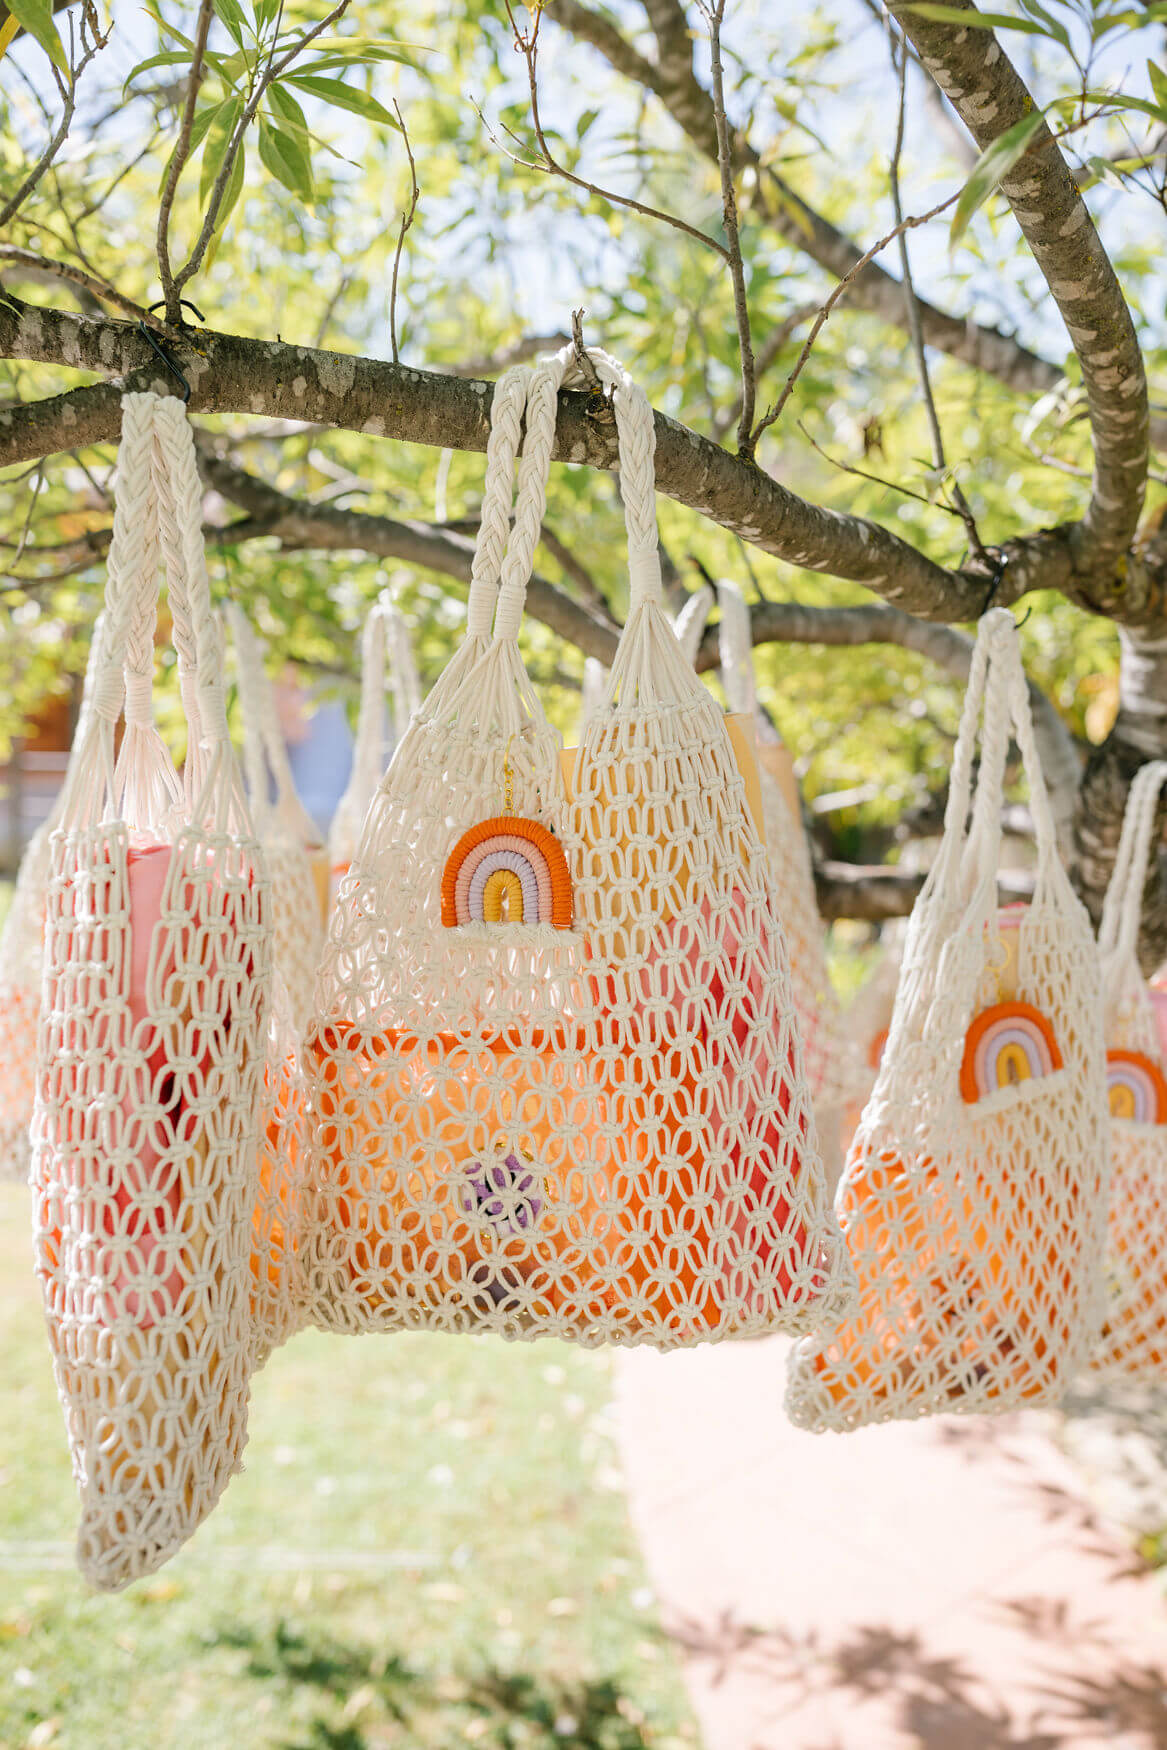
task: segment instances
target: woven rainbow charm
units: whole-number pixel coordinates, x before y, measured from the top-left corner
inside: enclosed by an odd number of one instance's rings
[[[1007,1002],[990,1007],[975,1017],[967,1032],[960,1077],[961,1095],[969,1105],[1003,1088],[1062,1069],[1063,1059],[1050,1023],[1036,1008],[1024,1002]]]
[[[509,923],[544,924],[562,930],[571,928],[573,907],[572,883],[562,848],[555,836],[538,822],[506,814],[478,823],[462,835],[446,862],[441,882],[442,922],[447,928],[472,923]]]
[[[1167,1122],[1167,1081],[1157,1064],[1144,1053],[1125,1050],[1112,1050],[1107,1053],[1107,1074],[1110,1112],[1112,1117],[1148,1124],[1161,1125]]]

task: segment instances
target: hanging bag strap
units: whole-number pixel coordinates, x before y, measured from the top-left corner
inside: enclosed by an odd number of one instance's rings
[[[687,660],[694,666],[714,599],[714,592],[709,585],[704,584],[688,597],[674,623],[675,633]]]
[[[1143,899],[1151,856],[1154,828],[1160,795],[1167,782],[1167,761],[1153,761],[1141,767],[1133,780],[1128,797],[1114,869],[1104,903],[1098,939],[1103,962],[1104,1001],[1108,1004],[1117,996],[1124,977],[1132,965],[1137,968],[1137,950]]]
[[[391,600],[386,602],[384,610],[389,673],[394,705],[394,727],[396,741],[402,739],[421,702],[420,683],[413,657],[408,627],[400,609]]]
[[[260,676],[262,664],[258,643],[246,618],[238,604],[230,602],[226,610],[236,662],[236,675],[242,724],[243,764],[253,817],[258,827],[270,814],[268,761],[265,748],[259,698]]]
[[[175,397],[154,397],[155,465],[159,505],[159,529],[171,599],[176,647],[193,670],[188,717],[189,742],[185,786],[189,817],[206,830],[253,836],[253,824],[229,731],[226,708],[223,641],[219,619],[212,605],[202,529],[202,491],[192,430],[184,404]]]
[[[430,691],[423,714],[428,720],[444,712],[472,669],[488,650],[499,590],[501,571],[510,533],[515,463],[521,443],[525,405],[533,367],[524,363],[510,368],[498,379],[491,402],[486,471],[478,531],[475,539],[464,639]]]
[[[157,591],[158,549],[157,497],[153,455],[154,441],[153,394],[123,395],[112,539],[107,561],[102,638],[96,641],[91,703],[62,787],[58,820],[62,830],[87,830],[106,820],[124,818],[132,830],[156,830],[182,799],[182,787],[153,721],[153,645]],[[124,711],[126,724],[121,751],[115,765],[115,728]]]
[[[721,579],[717,587],[719,614],[719,654],[722,682],[730,711],[755,720],[759,712],[749,608],[740,589],[729,579]]]

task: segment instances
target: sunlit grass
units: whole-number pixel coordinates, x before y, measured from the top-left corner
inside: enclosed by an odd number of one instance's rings
[[[609,1363],[565,1346],[430,1336],[348,1339],[306,1333],[275,1357],[255,1386],[247,1468],[190,1546],[156,1576],[111,1599],[90,1594],[71,1564],[75,1501],[29,1255],[24,1187],[0,1185],[0,1315],[4,1361],[0,1421],[0,1748],[81,1750],[287,1750],[563,1746],[592,1750],[662,1750],[695,1741],[674,1667],[659,1633],[626,1515],[607,1417]]]

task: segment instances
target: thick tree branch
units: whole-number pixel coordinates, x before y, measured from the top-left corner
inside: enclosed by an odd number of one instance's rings
[[[1108,614],[1124,592],[1123,562],[1141,515],[1149,453],[1149,408],[1141,349],[1121,287],[1059,148],[1043,122],[1020,163],[1002,179],[1002,189],[1065,322],[1082,368],[1094,443],[1094,477],[1091,503],[1073,539],[1074,566],[1083,582],[1082,594],[1097,610]],[[982,150],[1035,110],[1031,95],[990,30],[937,23],[918,16],[909,0],[892,0],[888,7]],[[961,10],[977,15],[971,0],[954,0]]]
[[[694,75],[686,30],[666,39],[677,45],[656,64],[640,53],[608,19],[577,0],[550,0],[546,15],[573,36],[595,48],[618,73],[653,93],[693,144],[714,164],[717,160],[716,124],[711,99]],[[941,310],[924,300],[918,301],[925,344],[995,378],[1017,392],[1037,396],[1051,391],[1064,379],[1060,367],[1036,355],[1011,336]],[[865,251],[812,208],[782,179],[761,164],[755,151],[739,136],[735,144],[736,163],[753,170],[756,180],[752,203],[753,213],[838,280],[853,270]],[[872,261],[859,271],[846,291],[847,308],[867,312],[901,330],[905,328],[904,291],[896,277]],[[688,64],[681,63],[679,47],[683,36],[687,46]]]
[[[191,410],[302,420],[410,442],[474,451],[485,450],[493,385],[275,341],[200,331],[172,347],[192,386]],[[658,413],[656,417],[657,488],[761,549],[793,564],[862,583],[898,607],[932,620],[967,621],[982,611],[989,582],[980,568],[947,570],[874,521],[808,504],[757,467]],[[0,301],[0,356],[62,364],[170,392],[174,388],[134,325],[31,306],[10,295]],[[122,386],[106,382],[34,403],[0,408],[0,466],[117,438]],[[1054,528],[1005,544],[1008,566],[996,599],[1005,606],[1032,588],[1063,588],[1071,581],[1069,528]],[[555,457],[611,470],[617,465],[615,433],[590,415],[587,395],[561,396]],[[1157,616],[1160,601],[1149,577],[1133,568],[1121,617],[1133,622]]]
[[[751,607],[751,621],[754,643],[785,642],[841,647],[892,644],[926,658],[963,686],[970,670],[974,641],[956,628],[916,618],[910,614],[874,603],[837,609],[805,606],[796,602],[764,602]],[[1061,839],[1068,844],[1082,772],[1082,762],[1071,733],[1044,692],[1031,678],[1028,683],[1031,710],[1051,806]],[[709,628],[704,635],[697,659],[698,670],[713,668],[718,660],[716,628]]]
[[[277,538],[284,547],[363,552],[393,558],[469,582],[474,543],[467,535],[415,520],[398,520],[326,504],[306,504],[285,494],[200,444],[200,468],[206,481],[225,498],[249,513],[249,520],[226,531],[237,542],[260,534]],[[616,644],[619,628],[592,607],[579,604],[544,577],[533,576],[528,587],[528,609],[534,617],[584,652],[610,663]]]

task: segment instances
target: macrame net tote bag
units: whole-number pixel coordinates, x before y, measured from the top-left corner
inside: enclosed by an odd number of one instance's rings
[[[612,764],[580,750],[574,803],[564,782],[558,739],[546,723],[522,666],[516,639],[542,513],[566,349],[532,375],[514,529],[501,578],[493,645],[473,667],[456,656],[389,768],[342,900],[364,900],[371,952],[343,941],[339,915],[329,944],[342,977],[329,989],[330,957],[322,978],[322,1047],[313,1090],[315,1170],[321,1189],[319,1239],[308,1251],[314,1315],[342,1330],[411,1326],[673,1345],[769,1327],[846,1278],[821,1197],[813,1201],[814,1144],[795,1073],[789,1115],[766,1125],[781,1096],[749,1076],[728,1000],[705,1026],[713,950],[707,957],[677,912],[652,942],[646,928],[632,968],[603,951],[615,876],[636,824],[610,818]],[[735,845],[749,834],[742,787],[716,707],[684,665],[688,688],[706,699],[721,743]],[[653,847],[658,891],[680,878],[674,849]],[[652,513],[651,414],[643,402],[649,436],[638,520]],[[735,993],[745,957],[723,932],[719,941]],[[472,591],[468,630],[480,636],[489,603]],[[750,1035],[755,1001],[747,970],[742,1033]],[[700,1029],[705,1057],[689,1062],[687,1034]],[[680,656],[659,606],[653,603],[657,633]],[[700,841],[684,850],[699,875],[708,859]],[[723,912],[715,886],[691,907]],[[661,1012],[674,984],[684,988],[671,1021]],[[804,1173],[793,1190],[784,1175],[796,1155]],[[364,994],[371,986],[379,1000],[372,1018]],[[736,1121],[728,1136],[719,1099]]]
[[[888,1046],[848,1159],[835,1206],[861,1283],[858,1316],[804,1339],[792,1353],[786,1402],[792,1421],[806,1428],[844,1430],[875,1421],[946,1411],[996,1411],[1057,1401],[1098,1331],[1107,1180],[1106,1094],[1097,955],[1086,916],[1058,859],[1054,827],[1036,754],[1015,626],[1008,612],[997,609],[981,621],[956,749],[942,843],[911,918]],[[1011,730],[1024,757],[1037,842],[1035,889],[1030,907],[996,912],[1004,767]],[[974,749],[983,702],[982,755],[971,825],[966,833]]]
[[[27,1179],[30,1161],[30,1134],[36,1082],[36,1046],[43,968],[45,897],[51,867],[51,836],[58,823],[65,789],[63,785],[45,822],[35,832],[22,859],[0,939],[0,1178]],[[103,616],[99,615],[93,630],[77,723],[67,769],[84,737],[103,634]]]
[[[78,1564],[93,1585],[112,1590],[156,1569],[205,1519],[241,1459],[258,1308],[253,1264],[271,979],[269,895],[228,736],[221,687],[222,655],[201,565],[200,497],[191,436],[181,404],[146,394],[125,396],[117,496],[106,596],[105,659],[96,678],[91,719],[69,776],[51,851],[31,1182],[37,1267],[81,1503]],[[166,552],[180,676],[191,740],[186,786],[179,780],[151,719],[158,542]],[[126,727],[116,763],[114,733],[124,694]]]
[[[1167,1086],[1163,1045],[1154,1008],[1137,954],[1141,912],[1159,799],[1167,778],[1167,762],[1154,762],[1140,769],[1131,787],[1118,854],[1104,908],[1099,938],[1110,1116],[1111,1185],[1108,1221],[1105,1314],[1103,1328],[1091,1359],[1096,1370],[1117,1376],[1160,1377],[1167,1362]]]
[[[262,645],[238,605],[230,604],[228,614],[236,658],[236,671],[243,728],[243,755],[252,817],[271,883],[275,962],[286,990],[292,1023],[297,1036],[301,1035],[312,1004],[316,972],[323,943],[323,921],[312,861],[313,851],[320,849],[316,830],[297,794],[276,712],[274,695],[264,668]]]

